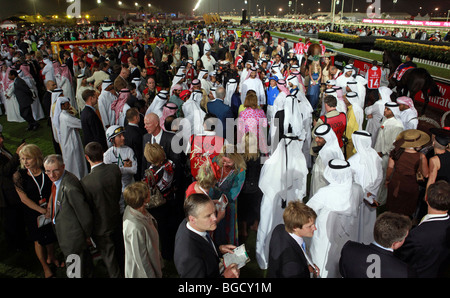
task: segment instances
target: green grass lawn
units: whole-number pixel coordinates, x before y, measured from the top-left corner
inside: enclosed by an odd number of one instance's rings
[[[39,146],[43,152],[44,156],[50,154],[54,153],[53,146],[51,140],[51,131],[47,124],[47,120],[39,120],[40,128],[35,131],[26,131],[27,126],[28,126],[26,122],[21,123],[11,122],[7,121],[6,115],[2,115],[0,118],[0,123],[3,127],[3,134],[5,138],[5,147],[13,153],[15,152],[17,148],[21,143],[22,139],[26,139],[26,143],[31,144],[35,144]]]

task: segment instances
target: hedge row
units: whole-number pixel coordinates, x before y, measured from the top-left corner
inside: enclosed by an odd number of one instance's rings
[[[404,55],[410,54],[417,58],[450,64],[450,46],[416,43],[397,40],[381,39],[376,39],[374,43],[374,48],[378,50],[385,50],[398,52],[399,54]],[[357,44],[361,42],[360,37],[356,35],[328,32],[319,32],[318,37],[320,39],[334,42],[350,44]]]
[[[431,45],[427,44],[421,44],[409,42],[388,40],[382,39],[377,39],[375,42],[375,48],[379,50],[385,50],[398,52],[399,54],[404,55],[410,54],[417,58],[440,62],[445,63],[450,63],[450,47],[448,46]]]
[[[318,34],[318,38],[324,40],[340,43],[359,43],[360,39],[358,35],[354,35],[341,33],[325,32],[319,32]]]

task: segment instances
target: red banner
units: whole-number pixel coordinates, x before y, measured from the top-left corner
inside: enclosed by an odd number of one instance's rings
[[[243,38],[249,38],[253,36],[253,32],[251,31],[242,31],[241,36]]]
[[[429,106],[432,106],[441,110],[445,112],[450,110],[450,102],[449,98],[450,90],[450,85],[445,84],[437,82],[436,83],[438,86],[441,96],[430,96],[429,99]],[[424,102],[424,100],[422,92],[420,90],[420,92],[416,94],[415,99],[416,100],[420,102]]]
[[[51,42],[53,50],[57,53],[62,48],[66,49],[70,49],[70,46],[82,47],[85,48],[89,46],[104,45],[107,47],[110,47],[119,42],[125,43],[130,42],[134,39],[132,38],[114,38],[112,39],[99,39],[85,40],[69,41],[55,42]],[[151,45],[155,44],[159,40],[165,42],[165,38],[154,38],[152,37],[142,43],[147,45]]]
[[[353,64],[358,70],[358,74],[365,76],[367,71],[372,65],[372,63],[367,62],[355,59]]]

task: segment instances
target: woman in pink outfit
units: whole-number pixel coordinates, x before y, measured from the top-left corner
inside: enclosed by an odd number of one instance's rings
[[[243,138],[246,133],[250,133],[256,136],[258,141],[258,148],[261,153],[268,153],[266,133],[267,125],[267,119],[265,114],[263,110],[257,105],[258,99],[255,91],[249,90],[246,95],[244,103],[244,110],[239,113],[237,125],[237,137],[238,143],[243,142]]]

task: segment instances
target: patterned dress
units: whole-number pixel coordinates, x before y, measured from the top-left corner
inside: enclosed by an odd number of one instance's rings
[[[240,113],[238,118],[237,139],[239,144],[247,132],[249,132],[256,136],[258,140],[258,147],[260,151],[264,153],[268,152],[267,147],[266,136],[263,130],[267,128],[267,119],[265,114],[263,110],[259,108],[255,109],[248,107]]]
[[[221,180],[218,176],[218,182],[215,188],[210,189],[209,196],[214,200],[218,200],[223,193],[228,197],[228,204],[226,208],[225,218],[220,221],[214,233],[214,240],[218,245],[227,244],[239,245],[238,236],[237,201],[238,196],[241,191],[245,180],[246,171],[242,169],[240,170],[231,172]],[[212,161],[213,164],[217,164],[220,162],[217,156]]]

